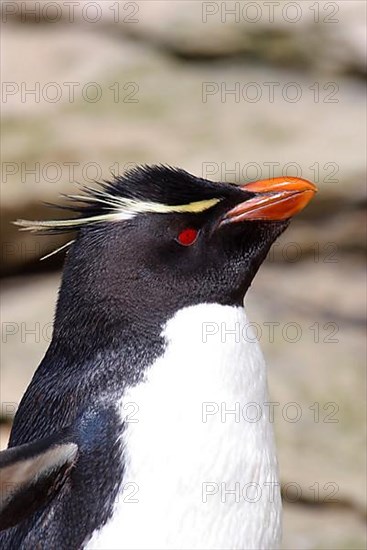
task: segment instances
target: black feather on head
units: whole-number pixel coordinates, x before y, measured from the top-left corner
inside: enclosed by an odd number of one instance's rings
[[[138,213],[149,212],[156,213],[179,212],[201,212],[218,203],[223,197],[224,191],[228,184],[217,184],[205,179],[196,177],[181,169],[160,165],[148,166],[144,165],[128,171],[122,176],[115,176],[112,180],[99,183],[97,189],[82,185],[83,195],[62,195],[71,203],[66,205],[49,205],[63,210],[67,210],[79,214],[75,218],[47,221],[38,221],[18,220],[14,223],[26,231],[48,233],[59,233],[77,230],[90,224],[127,219]]]

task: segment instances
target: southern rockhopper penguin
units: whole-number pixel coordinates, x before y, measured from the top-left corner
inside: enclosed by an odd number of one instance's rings
[[[303,179],[286,177],[257,181],[243,186],[212,182],[173,168],[157,166],[138,168],[95,189],[86,189],[85,194],[69,196],[72,219],[47,222],[17,222],[27,230],[57,232],[76,229],[76,237],[68,250],[57,307],[52,341],[19,406],[11,434],[9,448],[1,453],[0,548],[72,549],[271,549],[279,547],[281,532],[281,503],[272,426],[267,416],[266,368],[258,343],[231,335],[235,326],[245,327],[247,322],[243,306],[244,296],[274,240],[286,229],[290,218],[309,202],[317,188]],[[207,403],[233,408],[237,404],[257,403],[263,412],[256,423],[218,414],[202,415]],[[250,483],[258,489],[256,499],[241,490]],[[203,335],[207,323],[225,329]],[[241,489],[240,499],[234,493],[236,483]]]

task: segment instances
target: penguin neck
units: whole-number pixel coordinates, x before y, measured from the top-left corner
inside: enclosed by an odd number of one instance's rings
[[[140,304],[114,298],[105,298],[101,299],[91,294],[72,292],[67,292],[67,285],[63,284],[58,303],[50,352],[59,356],[68,357],[70,365],[76,360],[80,363],[88,363],[96,359],[112,361],[117,358],[121,369],[121,363],[132,361],[139,365],[139,357],[149,354],[154,358],[163,352],[164,342],[160,335],[163,322],[149,316],[149,311],[144,311]],[[144,358],[144,365],[151,361]]]
[[[222,382],[232,382],[236,384],[241,380],[243,384],[241,388],[241,400],[246,398],[258,401],[267,397],[266,365],[256,337],[248,320],[243,306],[229,306],[205,303],[184,308],[178,311],[165,325],[161,334],[165,342],[165,354],[158,361],[164,359],[166,363],[182,363],[182,357],[186,363],[186,369],[189,373],[193,365],[197,365],[192,372],[192,385],[198,386],[202,383],[207,389],[216,375],[222,375],[226,379]],[[246,387],[246,395],[242,393]],[[219,371],[214,371],[217,366]]]

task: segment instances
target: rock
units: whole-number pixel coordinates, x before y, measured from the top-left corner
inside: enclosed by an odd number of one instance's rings
[[[8,133],[3,145],[1,239],[2,275],[21,271],[23,267],[36,262],[43,256],[70,240],[71,236],[36,236],[20,231],[11,223],[17,219],[39,219],[61,217],[63,213],[45,208],[43,202],[60,204],[60,193],[76,192],[76,182],[92,184],[103,177],[109,177],[116,161],[121,162],[121,171],[131,152],[127,139],[119,144],[121,129],[117,120],[111,127],[109,120],[115,118],[108,114],[103,127],[100,121],[93,131],[83,121],[83,110],[96,104],[87,100],[88,90],[101,89],[101,101],[108,97],[105,106],[109,112],[114,106],[114,93],[109,87],[118,71],[133,71],[136,63],[150,63],[139,47],[126,43],[122,49],[120,42],[106,35],[95,35],[86,29],[75,32],[74,27],[64,28],[41,27],[41,31],[31,26],[5,26],[3,30],[4,46],[3,72],[6,91],[3,104],[4,128]],[[48,90],[60,91],[60,100],[55,102],[48,100]],[[48,269],[56,260],[46,260],[45,265]],[[127,151],[123,154],[116,154],[120,146]],[[27,95],[32,86],[36,93]],[[65,83],[73,84],[75,93]],[[96,48],[95,56],[89,53]],[[37,57],[39,64],[32,63]],[[21,134],[18,124],[22,125]]]
[[[334,506],[322,507],[303,505],[285,503],[284,507],[282,548],[285,550],[328,550],[332,548],[334,550],[363,550],[366,546],[366,538],[365,519],[352,510]]]
[[[167,3],[163,2],[136,2],[135,24],[131,24],[129,18],[125,21],[124,30],[129,34],[181,57],[192,59],[204,59],[241,56],[248,59],[286,66],[296,66],[329,72],[365,74],[365,27],[366,7],[364,3],[354,1],[333,3],[305,1],[301,3],[281,2],[273,3],[235,2],[231,4],[224,2],[190,2],[190,10],[184,2]]]
[[[297,3],[284,1],[271,3],[239,2],[190,2],[188,7],[188,2],[131,2],[106,0],[95,2],[77,3],[61,1],[43,4],[34,0],[4,2],[2,8],[3,22],[34,23],[69,26],[79,24],[91,28],[107,27],[108,31],[121,29],[124,33],[181,57],[203,59],[241,56],[273,64],[300,66],[329,72],[365,74],[365,26],[366,8],[364,3],[352,0],[345,2],[315,2],[308,0]]]
[[[10,425],[8,424],[4,424],[0,425],[0,450],[6,449],[7,447],[10,434]]]
[[[24,278],[14,278],[2,284],[1,311],[2,315],[1,332],[1,376],[0,399],[1,404],[0,419],[7,421],[12,419],[18,407],[21,398],[30,381],[50,342],[52,331],[53,317],[57,295],[57,291],[60,277],[56,275],[41,276]]]

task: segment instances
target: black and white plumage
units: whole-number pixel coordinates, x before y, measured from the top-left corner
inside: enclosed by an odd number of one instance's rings
[[[159,166],[139,168],[84,195],[71,197],[71,209],[79,213],[75,219],[53,222],[19,222],[25,229],[41,231],[78,230],[67,254],[57,308],[52,341],[19,406],[7,451],[0,454],[0,468],[5,480],[0,509],[0,544],[2,548],[126,548],[274,548],[279,544],[281,508],[272,428],[265,414],[258,423],[222,421],[213,415],[203,422],[203,403],[225,403],[229,409],[234,403],[267,402],[265,365],[257,342],[225,340],[218,331],[204,342],[203,329],[206,323],[229,328],[246,326],[243,298],[272,243],[287,227],[289,218],[308,202],[316,190],[311,183],[295,178],[281,178],[240,186],[199,179],[181,170]],[[259,502],[222,502],[220,493],[203,502],[203,483],[227,484],[256,482],[264,491]],[[272,500],[264,489],[268,483],[275,487]]]

